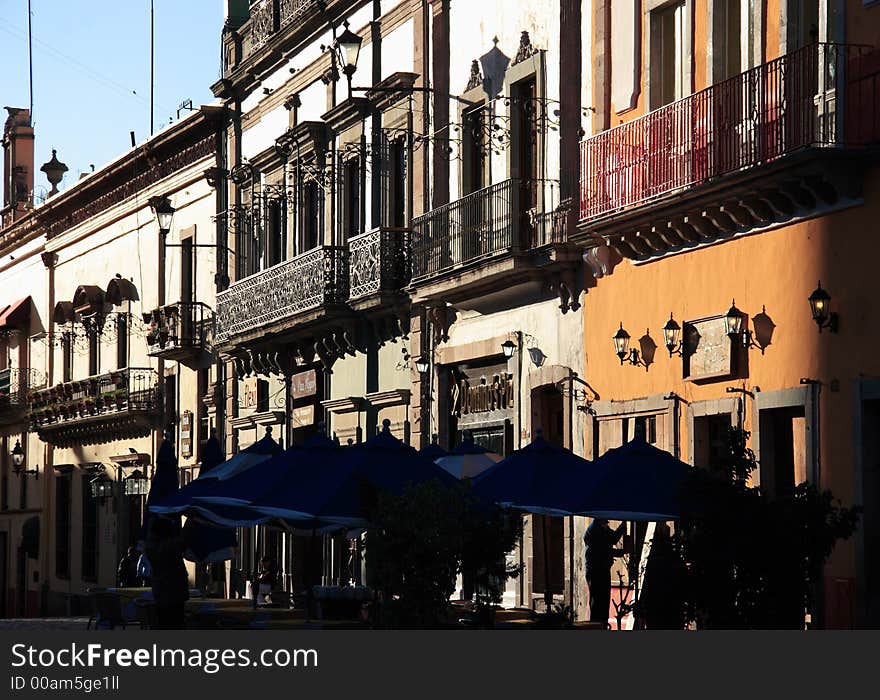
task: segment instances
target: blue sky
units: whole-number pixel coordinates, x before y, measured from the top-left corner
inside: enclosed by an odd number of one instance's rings
[[[32,11],[35,156],[37,169],[51,157],[51,149],[57,149],[59,158],[70,167],[61,189],[74,182],[80,173],[100,168],[130,148],[130,131],[134,131],[138,144],[148,136],[150,128],[150,0],[31,0]],[[155,132],[177,117],[178,105],[188,98],[196,105],[213,101],[209,86],[218,79],[220,67],[220,33],[223,21],[223,0],[155,0]],[[28,107],[27,0],[0,0],[0,106]],[[37,195],[49,187],[44,175],[37,170],[35,181]]]

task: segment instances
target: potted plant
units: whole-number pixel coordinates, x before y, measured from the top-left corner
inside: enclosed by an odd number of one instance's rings
[[[117,408],[123,408],[126,402],[127,398],[127,391],[124,389],[119,389],[114,392],[114,397]]]

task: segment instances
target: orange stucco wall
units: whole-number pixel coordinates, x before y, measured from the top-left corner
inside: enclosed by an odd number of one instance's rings
[[[877,259],[880,212],[880,169],[871,171],[863,184],[865,204],[806,221],[638,265],[624,261],[587,293],[584,306],[587,380],[604,400],[628,400],[674,391],[689,402],[732,397],[724,391],[729,385],[769,391],[800,387],[800,378],[820,379],[820,446],[821,484],[847,503],[854,502],[853,459],[854,382],[861,377],[880,377],[880,357],[875,350],[880,338]],[[777,327],[764,356],[756,349],[750,350],[748,379],[699,385],[683,381],[681,357],[669,358],[663,344],[662,326],[671,314],[680,322],[725,313],[735,297],[737,307],[752,317],[764,308]],[[647,330],[659,348],[650,369],[619,364],[611,339],[621,321],[634,341]],[[807,299],[819,280],[832,295],[832,309],[840,314],[840,333],[819,333],[811,317]],[[828,569],[828,575],[854,577],[854,544],[852,540],[838,547]],[[684,410],[678,428],[683,460],[689,458]],[[745,428],[753,431],[753,404],[747,399]],[[832,380],[840,388],[831,391]]]

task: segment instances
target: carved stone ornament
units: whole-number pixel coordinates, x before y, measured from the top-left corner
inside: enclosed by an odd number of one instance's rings
[[[521,34],[520,43],[517,53],[511,65],[515,65],[528,59],[537,54],[539,50],[532,45],[530,39],[528,31],[523,30]]]
[[[466,91],[469,91],[483,85],[483,76],[480,69],[479,62],[475,59],[472,61],[470,77],[466,86]]]

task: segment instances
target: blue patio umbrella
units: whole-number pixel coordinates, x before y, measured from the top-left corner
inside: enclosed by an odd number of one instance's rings
[[[598,480],[599,473],[594,464],[564,448],[556,446],[544,439],[539,430],[532,442],[486,470],[474,478],[474,493],[481,497],[504,506],[528,512],[550,515],[572,515],[581,498],[594,487]]]
[[[192,504],[196,496],[208,493],[220,483],[248,470],[284,451],[271,437],[271,428],[267,428],[265,436],[229,459],[214,467],[177,492],[148,505],[148,509],[155,513],[164,514],[183,514]]]
[[[237,544],[236,533],[232,527],[220,527],[207,525],[194,518],[188,517],[183,528],[183,538],[185,545],[184,558],[197,563],[214,562],[224,561],[233,557],[233,549]],[[204,446],[198,479],[205,477],[216,467],[225,461],[221,446],[213,430],[211,435]]]
[[[254,510],[285,519],[295,520],[305,518],[352,527],[363,527],[368,525],[373,496],[380,490],[400,495],[409,483],[414,485],[435,479],[449,487],[458,482],[453,476],[392,435],[390,431],[390,421],[384,420],[382,431],[367,442],[338,450],[333,457],[292,474],[271,491],[249,504]]]
[[[258,464],[227,479],[219,480],[205,492],[194,496],[193,503],[206,508],[214,504],[246,506],[263,495],[271,492],[284,480],[301,478],[303,473],[337,457],[342,448],[335,442],[322,434],[317,434],[301,445],[291,447]]]
[[[438,443],[438,434],[433,434],[431,443],[419,451],[420,454],[434,461],[442,457],[448,456],[449,452],[441,447]]]
[[[571,508],[572,512],[593,517],[617,520],[646,521],[665,521],[678,519],[681,514],[681,488],[692,467],[665,451],[657,448],[640,438],[636,438],[621,447],[609,450],[593,463],[599,474],[598,479],[593,487],[583,492]]]
[[[165,438],[159,448],[156,458],[156,465],[147,499],[141,531],[141,539],[145,541],[149,534],[151,521],[154,512],[153,505],[173,496],[179,490],[178,469],[178,462],[173,445],[170,440],[170,433],[166,432]],[[180,526],[179,519],[175,520],[178,530]]]
[[[471,434],[467,432],[463,441],[449,454],[435,459],[436,463],[458,479],[473,478],[480,474],[502,460],[501,456],[475,443]]]

